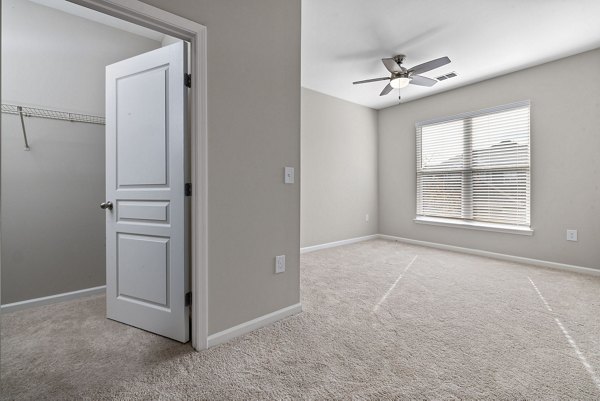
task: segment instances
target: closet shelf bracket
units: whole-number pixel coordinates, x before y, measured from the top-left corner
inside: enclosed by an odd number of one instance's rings
[[[30,149],[28,142],[25,125],[24,120],[22,107],[21,106],[17,106],[17,110],[19,114],[21,123],[24,141],[25,146],[24,150],[27,151],[31,150]]]

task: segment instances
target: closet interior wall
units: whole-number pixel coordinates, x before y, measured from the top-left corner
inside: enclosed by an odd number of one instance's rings
[[[25,152],[20,115],[1,113],[1,164],[2,276],[1,303],[5,304],[105,285],[105,214],[98,206],[104,199],[105,185],[105,146],[104,125],[91,123],[29,117],[24,118],[30,150]],[[2,0],[2,104],[18,105],[92,116],[104,116],[104,70],[106,65],[161,47],[161,42],[136,35],[24,0]]]

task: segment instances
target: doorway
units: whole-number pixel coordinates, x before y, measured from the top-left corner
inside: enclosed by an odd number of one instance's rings
[[[72,103],[59,104],[60,94],[70,93],[68,89],[77,87],[76,78],[83,72],[71,67],[70,85],[64,84],[64,91],[46,90],[51,94],[45,98],[37,96],[37,101],[19,101],[19,96],[13,96],[12,105],[16,107],[32,106],[29,114],[21,112],[10,116],[3,113],[3,123],[10,124],[10,132],[19,132],[19,136],[11,136],[12,146],[27,137],[30,151],[10,149],[10,157],[5,157],[9,149],[3,145],[3,172],[23,174],[27,171],[15,165],[7,168],[5,163],[12,162],[11,157],[18,157],[22,167],[29,161],[29,168],[37,167],[40,174],[35,179],[40,185],[22,182],[16,174],[9,180],[2,180],[20,191],[7,191],[3,187],[3,193],[21,194],[10,200],[15,207],[27,204],[40,215],[31,221],[48,223],[49,227],[36,231],[40,236],[38,251],[50,248],[50,255],[62,257],[57,264],[65,266],[69,256],[79,256],[79,262],[69,264],[75,268],[56,272],[50,268],[42,269],[44,274],[30,277],[26,282],[40,286],[50,285],[50,288],[42,288],[41,292],[25,295],[24,300],[50,298],[57,293],[71,297],[79,296],[82,290],[102,291],[102,283],[99,279],[97,267],[84,262],[93,260],[97,263],[100,258],[98,250],[99,233],[93,233],[90,227],[97,226],[96,221],[86,221],[72,216],[78,207],[61,208],[61,200],[81,197],[86,202],[81,202],[81,216],[87,216],[86,209],[94,207],[94,216],[98,215],[98,201],[104,198],[104,188],[100,185],[101,199],[98,195],[98,181],[104,180],[98,166],[103,157],[98,157],[98,152],[94,152],[104,140],[103,135],[92,135],[102,131],[102,122],[95,125],[82,121],[78,121],[72,116],[102,117],[102,112],[94,114],[94,107],[85,104],[83,95],[64,96]],[[197,200],[205,196],[202,164],[206,159],[202,155],[205,138],[204,100],[205,84],[192,89],[192,138],[191,142],[192,162],[192,186],[195,190],[192,198],[192,240],[193,290],[196,295],[193,308],[192,343],[196,349],[206,348],[205,256],[204,245],[205,236],[200,228],[205,220],[202,213],[204,206],[196,207]],[[166,33],[176,33],[176,40],[190,40],[192,53],[191,62],[194,72],[200,72],[193,81],[203,83],[205,58],[198,62],[198,54],[204,54],[204,27],[138,2],[128,2],[126,9],[111,2],[81,1],[82,5],[122,19],[139,23],[143,20],[145,26],[155,28],[159,26],[162,36]],[[8,254],[17,261],[31,255],[31,251],[25,252],[10,252],[11,244],[26,244],[29,237],[25,234],[9,243],[3,238],[3,253]],[[63,170],[52,171],[49,166],[35,160],[45,147],[54,151],[52,160],[59,160],[59,165]],[[55,119],[34,118],[33,109],[66,113],[72,117],[70,121]],[[32,292],[32,285],[11,285],[10,267],[3,263],[3,286],[17,290],[24,288]],[[106,54],[98,43],[90,42],[88,52]],[[15,294],[3,289],[3,296],[7,294],[8,303],[14,304],[23,301],[15,301]],[[76,127],[78,132],[86,131],[73,141],[68,130]],[[11,213],[11,203],[3,202],[3,218]],[[32,7],[48,7],[42,0]],[[7,87],[3,84],[3,112]],[[59,235],[64,227],[67,232],[66,240]],[[22,224],[22,233],[33,227]],[[47,262],[52,258],[44,257],[41,251],[40,260]],[[67,172],[73,173],[74,178],[64,179]],[[40,190],[45,196],[34,194],[34,190]],[[3,231],[9,228],[4,218]],[[16,219],[16,224],[23,223],[25,219]],[[81,245],[77,241],[85,242],[90,248]],[[61,199],[61,194],[70,194],[72,195]],[[62,1],[46,3],[69,4]],[[85,83],[92,78],[84,75]],[[83,196],[87,192],[94,192],[94,195]],[[44,290],[49,296],[39,296]],[[10,6],[9,0],[2,7]],[[67,229],[71,222],[74,229]],[[58,131],[57,135],[51,136],[53,131]],[[55,190],[56,195],[48,196]],[[41,262],[39,266],[49,266]],[[27,92],[20,87],[21,93]],[[2,74],[8,74],[5,68]],[[54,181],[47,177],[56,177]],[[88,272],[84,267],[91,267]],[[31,18],[32,12],[26,15]],[[52,18],[44,20],[52,22]],[[100,213],[102,221],[105,217]],[[3,127],[3,132],[9,131]]]

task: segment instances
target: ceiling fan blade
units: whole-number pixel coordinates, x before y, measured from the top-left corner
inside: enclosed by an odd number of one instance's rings
[[[388,77],[381,77],[383,78],[366,79],[368,80],[356,81],[352,83],[354,84],[361,84],[366,83],[380,81],[387,80],[391,79]]]
[[[407,71],[411,73],[419,74],[438,68],[451,62],[448,57],[442,57],[437,59],[426,62],[413,67]]]
[[[392,73],[398,73],[402,72],[402,69],[396,62],[393,58],[383,58],[382,61],[386,68]]]
[[[418,75],[412,75],[411,78],[410,84],[430,87],[434,85],[438,82],[437,80],[426,77],[425,77]]]
[[[392,91],[393,87],[388,83],[386,87],[381,91],[380,96],[382,96],[386,95]]]

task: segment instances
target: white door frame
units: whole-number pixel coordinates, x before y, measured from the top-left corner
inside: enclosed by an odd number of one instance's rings
[[[192,79],[191,98],[191,150],[190,148],[192,185],[191,210],[191,233],[192,313],[191,332],[192,345],[196,350],[207,349],[208,290],[207,224],[207,101],[206,27],[197,23],[136,0],[66,0],[83,6],[190,42],[190,53]]]

